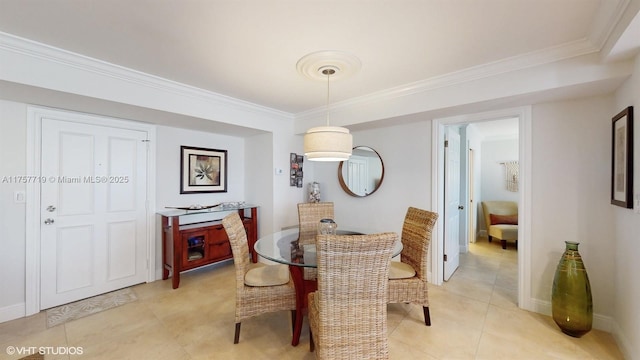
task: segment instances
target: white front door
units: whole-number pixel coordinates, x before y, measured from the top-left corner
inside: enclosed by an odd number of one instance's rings
[[[459,243],[460,213],[460,136],[457,128],[448,127],[446,131],[445,154],[445,205],[444,254],[445,258],[444,265],[444,280],[448,281],[459,265],[459,257],[460,247]]]
[[[41,186],[41,227],[40,231],[41,269],[41,289],[40,308],[45,309],[147,281],[146,195],[147,191],[147,132],[89,124],[42,118],[41,175],[43,179]]]

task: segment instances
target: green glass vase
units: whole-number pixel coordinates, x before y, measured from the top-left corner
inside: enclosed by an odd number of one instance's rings
[[[552,290],[552,315],[555,322],[565,334],[575,337],[581,337],[592,329],[593,311],[592,296],[587,272],[578,250],[579,243],[573,242],[565,241],[566,247],[565,251],[560,260],[555,273]]]

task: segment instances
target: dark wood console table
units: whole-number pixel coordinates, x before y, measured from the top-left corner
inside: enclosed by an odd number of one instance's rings
[[[238,207],[230,208],[217,207],[205,210],[170,210],[158,212],[162,219],[162,236],[163,280],[168,279],[171,272],[173,290],[179,287],[180,277],[181,272],[229,259],[233,257],[229,241],[220,218],[226,215],[221,212],[238,211],[246,230],[250,256],[253,262],[257,262],[257,254],[254,249],[254,245],[257,240],[257,206],[247,205]]]

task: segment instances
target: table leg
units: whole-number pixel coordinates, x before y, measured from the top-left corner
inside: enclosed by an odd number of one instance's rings
[[[296,346],[298,345],[302,327],[303,317],[307,309],[307,298],[308,294],[317,290],[317,280],[305,280],[303,275],[304,273],[304,267],[290,265],[289,267],[292,280],[293,281],[296,293],[296,320],[294,325],[294,329],[292,342],[292,346]]]
[[[293,334],[292,341],[292,346],[298,346],[302,325],[305,306],[304,295],[305,297],[305,289],[303,275],[303,267],[290,265],[289,268],[292,280],[294,284],[296,295],[296,314]]]

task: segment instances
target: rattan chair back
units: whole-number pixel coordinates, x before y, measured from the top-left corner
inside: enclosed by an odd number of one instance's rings
[[[235,317],[236,327],[234,343],[238,343],[239,339],[241,321],[248,318],[270,312],[285,310],[295,310],[296,306],[295,298],[295,290],[292,281],[284,285],[266,286],[252,287],[245,284],[245,275],[252,265],[250,261],[246,233],[243,223],[237,212],[233,212],[222,220],[223,225],[227,233],[230,242],[234,260],[236,283],[236,300]]]
[[[334,206],[333,202],[320,202],[318,203],[298,203],[299,227],[299,244],[302,245],[315,243],[318,232],[318,225],[321,219],[327,218],[334,219]]]
[[[398,236],[394,232],[368,235],[319,235],[317,239],[318,290],[309,295],[309,322],[317,359],[389,359],[387,324],[387,304],[389,267],[394,244]]]
[[[428,253],[433,229],[438,218],[438,213],[412,207],[409,207],[407,211],[403,225],[401,240],[403,244],[403,249],[401,253],[401,261],[413,267],[416,272],[415,277],[404,279],[397,279],[389,280],[389,303],[411,303],[421,305],[423,309],[425,324],[430,327],[429,300],[428,296],[427,275]]]

